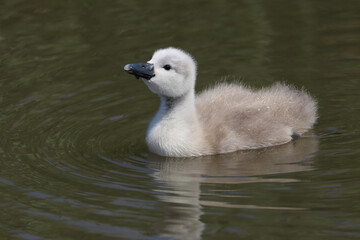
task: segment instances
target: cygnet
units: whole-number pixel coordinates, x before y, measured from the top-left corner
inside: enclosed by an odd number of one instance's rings
[[[317,118],[317,102],[306,92],[281,83],[276,83],[270,87],[257,90],[250,89],[241,84],[229,83],[221,83],[195,96],[195,85],[197,69],[196,63],[192,56],[186,52],[176,48],[170,47],[155,51],[150,61],[144,63],[128,64],[124,67],[125,71],[143,80],[151,91],[160,96],[161,101],[159,110],[150,123],[147,131],[146,142],[150,150],[158,155],[174,157],[185,157],[226,153],[239,150],[254,149],[284,144],[300,137],[303,133],[312,128]]]

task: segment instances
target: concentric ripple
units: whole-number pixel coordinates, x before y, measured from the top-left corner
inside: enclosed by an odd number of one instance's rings
[[[20,231],[16,230],[16,224],[23,224],[29,219],[44,222],[41,227],[52,226],[56,222],[61,222],[61,226],[70,225],[87,234],[97,233],[106,236],[125,236],[129,234],[137,238],[142,236],[140,232],[122,227],[116,227],[101,221],[102,218],[120,218],[126,222],[133,218],[147,220],[146,215],[135,213],[140,210],[149,211],[153,203],[143,199],[138,195],[149,194],[149,170],[146,166],[146,161],[140,156],[133,155],[145,150],[143,142],[136,133],[137,129],[121,128],[130,116],[136,119],[137,110],[121,112],[121,108],[135,97],[125,97],[122,92],[116,90],[120,86],[115,82],[103,82],[103,81],[73,89],[71,93],[64,94],[64,86],[57,86],[42,94],[27,96],[19,101],[3,107],[6,116],[3,120],[4,137],[1,146],[7,151],[2,151],[3,168],[8,170],[2,173],[0,180],[1,188],[6,194],[1,202],[5,208],[14,196],[18,196],[19,201],[5,212],[3,218],[19,216],[14,222],[8,221],[8,230],[21,237],[31,237]],[[135,125],[142,130],[146,127],[141,121]],[[83,221],[84,215],[89,216]],[[59,214],[58,209],[63,209]]]
[[[0,11],[0,239],[50,240],[87,239],[91,240],[124,239],[172,240],[177,239],[360,239],[359,171],[359,94],[360,24],[358,0],[340,1],[207,1],[153,1],[145,5],[138,1],[44,1],[2,0]],[[218,80],[230,75],[250,86],[266,86],[276,81],[284,80],[299,87],[304,86],[318,101],[320,118],[313,133],[320,136],[331,128],[343,133],[324,138],[303,138],[285,145],[261,150],[195,158],[164,158],[149,153],[144,142],[146,128],[159,103],[157,96],[151,94],[142,82],[123,72],[123,66],[128,63],[148,60],[155,49],[168,46],[180,47],[192,53],[198,61],[197,91],[214,84]]]

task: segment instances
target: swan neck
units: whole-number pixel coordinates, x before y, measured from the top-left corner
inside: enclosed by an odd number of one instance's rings
[[[193,90],[181,96],[177,97],[173,97],[161,96],[161,107],[164,111],[165,114],[169,114],[180,111],[192,112],[195,113],[195,95]]]

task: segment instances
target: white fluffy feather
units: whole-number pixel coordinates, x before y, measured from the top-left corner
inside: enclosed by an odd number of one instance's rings
[[[149,80],[143,79],[150,90],[159,95],[161,99],[160,108],[150,124],[147,132],[146,141],[151,151],[163,156],[181,157],[205,155],[232,152],[237,150],[252,149],[277,145],[289,142],[293,133],[302,134],[312,127],[317,118],[317,106],[313,98],[303,90],[298,90],[293,87],[278,83],[268,88],[253,90],[240,84],[220,84],[203,92],[195,97],[196,63],[188,53],[176,48],[167,48],[156,51],[149,63],[153,63],[155,76]],[[171,69],[167,70],[162,67],[167,64],[171,65]]]

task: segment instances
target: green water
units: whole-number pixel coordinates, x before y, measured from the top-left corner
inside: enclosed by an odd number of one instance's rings
[[[151,240],[182,239],[360,239],[360,137],[360,1],[334,1],[264,1],[260,0],[224,1],[69,1],[48,1],[2,0],[0,4],[0,174],[0,239],[147,239]],[[273,148],[191,159],[164,159],[148,152],[144,139],[147,124],[157,109],[160,100],[140,81],[125,73],[122,67],[127,63],[148,61],[155,49],[168,46],[180,47],[190,52],[197,60],[199,69],[197,87],[198,92],[222,78],[241,79],[245,84],[256,87],[267,86],[277,81],[285,81],[299,87],[303,86],[318,100],[320,118],[314,129],[319,138],[301,139],[293,143]]]

